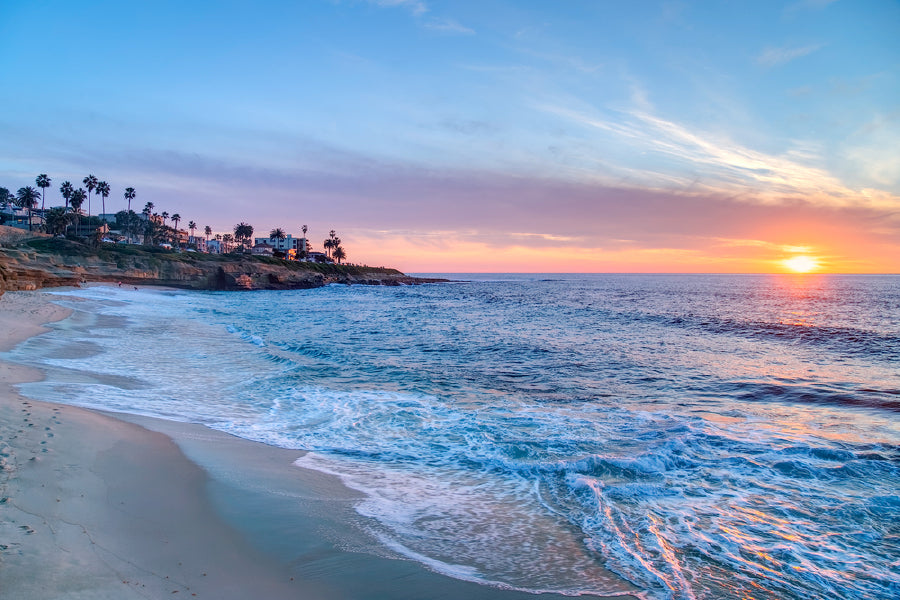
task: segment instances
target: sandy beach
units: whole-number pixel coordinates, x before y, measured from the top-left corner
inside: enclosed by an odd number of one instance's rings
[[[368,533],[352,506],[359,496],[331,477],[291,465],[302,453],[246,441],[199,426],[128,415],[113,415],[67,406],[43,403],[19,396],[14,385],[44,377],[39,371],[0,362],[0,597],[25,600],[36,599],[204,597],[209,598],[535,598],[532,594],[479,585],[433,573],[418,563],[390,556]],[[45,330],[40,325],[65,318],[69,311],[49,302],[45,293],[17,291],[0,297],[1,352]]]

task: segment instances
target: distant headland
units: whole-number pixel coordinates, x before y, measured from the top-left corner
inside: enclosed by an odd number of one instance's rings
[[[158,285],[190,289],[217,290],[301,289],[318,287],[332,283],[379,285],[397,285],[436,282],[445,280],[408,277],[396,269],[343,263],[348,255],[334,229],[323,242],[324,253],[314,251],[307,238],[307,225],[301,227],[302,235],[296,238],[279,228],[272,229],[267,237],[254,237],[254,227],[244,221],[234,226],[233,233],[215,234],[210,226],[199,227],[192,219],[183,230],[178,227],[183,219],[179,213],[156,212],[153,202],[147,202],[139,214],[130,208],[138,193],[132,187],[125,188],[123,196],[127,209],[106,214],[106,200],[110,193],[110,185],[91,174],[83,178],[84,189],[65,180],[58,189],[64,205],[47,207],[46,191],[51,185],[51,177],[42,173],[35,178],[36,187],[24,186],[14,194],[0,186],[0,292],[103,282],[125,285]],[[101,202],[101,214],[91,215],[92,192]]]
[[[75,286],[90,282],[100,282],[125,285],[152,285],[201,290],[274,290],[315,288],[333,283],[375,285],[409,285],[437,282],[445,280],[410,277],[395,269],[388,268],[301,261],[247,253],[212,254],[181,251],[168,247],[110,243],[95,244],[0,226],[0,291],[33,290],[50,287]]]

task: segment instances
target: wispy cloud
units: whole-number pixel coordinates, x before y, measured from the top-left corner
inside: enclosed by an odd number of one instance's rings
[[[807,164],[815,159],[815,153],[793,150],[783,155],[772,155],[743,146],[727,138],[691,129],[683,125],[663,119],[643,110],[617,113],[615,120],[556,106],[541,106],[543,110],[600,130],[644,152],[650,151],[670,158],[674,168],[685,163],[703,175],[704,183],[699,191],[736,195],[771,204],[799,201],[833,207],[845,206],[900,207],[900,198],[888,192],[870,189],[852,190],[825,169]],[[634,174],[639,186],[650,181],[664,181],[663,174],[647,170],[642,178],[639,171]],[[684,176],[671,180],[674,184],[685,183]]]
[[[419,25],[427,29],[447,34],[462,35],[475,35],[475,30],[462,24],[453,18],[445,17],[435,17],[425,18],[426,14],[430,12],[430,8],[424,0],[367,0],[372,4],[385,8],[401,8],[409,10],[416,19]]]
[[[838,0],[799,0],[784,7],[784,16],[792,16],[800,12],[820,10],[837,1]]]
[[[424,24],[426,28],[444,33],[463,35],[474,35],[475,31],[472,29],[461,24],[455,20],[450,18],[435,18],[427,20]]]
[[[822,48],[825,44],[811,44],[806,46],[794,47],[766,47],[755,61],[760,65],[766,67],[773,67],[785,64],[797,59],[811,54]]]
[[[721,245],[731,247],[741,247],[762,248],[775,251],[790,253],[808,253],[816,250],[810,246],[803,246],[780,244],[769,241],[754,239],[713,238],[713,241]]]
[[[427,4],[420,0],[368,0],[372,3],[382,7],[400,7],[409,9],[415,16],[422,16],[429,10]]]

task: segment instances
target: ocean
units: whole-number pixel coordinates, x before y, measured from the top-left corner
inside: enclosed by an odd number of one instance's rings
[[[241,437],[306,452],[297,465],[335,475],[365,496],[354,508],[386,549],[456,578],[536,592],[609,594],[604,568],[637,585],[646,599],[778,598],[883,599],[900,597],[900,276],[686,275],[453,275],[454,283],[396,287],[330,286],[309,291],[201,292],[101,287],[54,292],[55,301],[76,312],[2,357],[47,370],[47,380],[19,386],[22,393],[36,399],[203,424]]]

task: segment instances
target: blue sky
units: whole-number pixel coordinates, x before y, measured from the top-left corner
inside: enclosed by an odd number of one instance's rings
[[[118,209],[124,187],[136,187],[138,208],[145,202],[223,232],[243,220],[264,232],[277,225],[295,233],[306,222],[314,242],[333,228],[341,233],[351,259],[415,270],[755,271],[797,252],[808,252],[832,270],[900,271],[900,4],[892,0],[804,0],[780,2],[684,2],[353,0],[306,0],[302,2],[97,2],[5,0],[0,8],[0,185],[14,190],[47,172],[57,184],[92,173],[112,184],[111,206]]]

